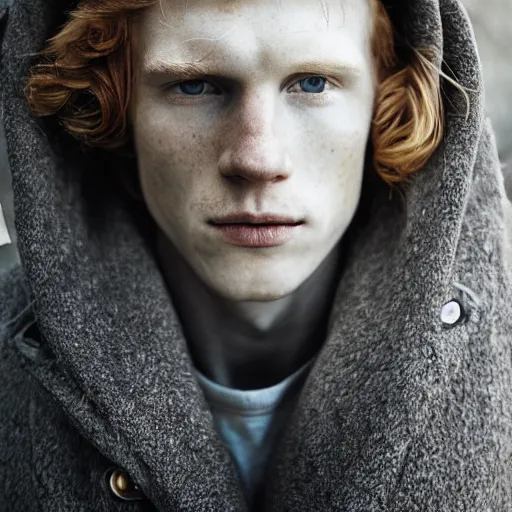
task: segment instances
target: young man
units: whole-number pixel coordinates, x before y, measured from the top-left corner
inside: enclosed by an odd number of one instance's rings
[[[505,511],[512,508],[512,398],[509,210],[491,131],[483,116],[481,73],[471,29],[461,6],[454,0],[367,1],[175,0],[86,0],[78,5],[59,0],[17,0],[8,13],[1,68],[3,108],[13,183],[21,266],[3,277],[0,331],[0,501],[11,511],[363,511]],[[438,69],[446,76],[440,93]]]

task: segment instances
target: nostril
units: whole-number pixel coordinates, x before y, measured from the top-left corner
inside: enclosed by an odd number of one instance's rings
[[[224,174],[225,178],[234,183],[238,183],[250,181],[245,177],[239,174],[233,174],[231,175],[225,175]]]

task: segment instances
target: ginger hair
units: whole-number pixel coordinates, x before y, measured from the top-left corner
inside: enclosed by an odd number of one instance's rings
[[[157,0],[82,0],[69,15],[69,19],[41,52],[39,62],[32,67],[24,89],[32,113],[37,116],[56,115],[64,129],[87,146],[113,150],[127,146],[131,141],[128,113],[134,82],[134,54],[131,34],[134,18],[147,8],[155,4]],[[389,185],[405,181],[407,177],[424,166],[442,139],[444,119],[439,70],[429,61],[429,49],[411,49],[406,59],[398,57],[398,36],[381,0],[369,0],[372,14],[371,48],[375,62],[377,83],[371,133],[374,170]]]

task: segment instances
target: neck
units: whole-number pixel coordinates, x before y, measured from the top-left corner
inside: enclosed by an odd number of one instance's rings
[[[203,283],[166,237],[158,230],[157,253],[173,304],[180,319],[194,365],[206,376],[221,385],[238,389],[256,389],[274,385],[296,371],[318,352],[326,337],[330,311],[339,273],[339,251],[337,247],[328,255],[312,275],[293,293],[277,300],[262,302],[249,302],[231,301],[219,296]]]

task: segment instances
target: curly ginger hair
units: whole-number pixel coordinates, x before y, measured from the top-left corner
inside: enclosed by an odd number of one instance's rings
[[[146,9],[154,5],[157,0],[82,0],[70,14],[69,19],[42,51],[40,62],[32,68],[25,87],[25,94],[33,114],[39,116],[56,115],[65,130],[88,146],[114,150],[127,145],[131,140],[128,118],[129,107],[134,87],[134,54],[131,33],[134,19]],[[426,49],[409,51],[406,59],[398,57],[396,32],[381,0],[370,0],[373,23],[371,41],[378,79],[371,130],[374,169],[387,184],[404,182],[407,177],[423,167],[438,146],[443,136],[444,116],[441,94],[440,73],[429,60],[430,51]]]

